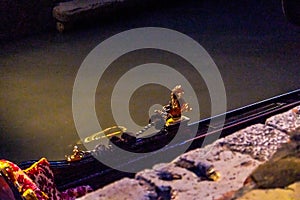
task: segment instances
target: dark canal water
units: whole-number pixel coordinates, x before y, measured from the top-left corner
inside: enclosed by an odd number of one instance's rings
[[[258,3],[252,1],[236,4],[218,3],[220,4],[201,3],[197,1],[187,1],[190,3],[174,5],[168,8],[150,10],[127,17],[120,17],[112,22],[100,23],[93,26],[61,34],[53,32],[43,34],[13,42],[1,43],[0,54],[0,157],[15,161],[21,161],[31,159],[38,159],[44,156],[51,160],[64,158],[71,150],[72,146],[78,139],[72,115],[72,93],[74,81],[78,70],[81,64],[90,51],[101,42],[113,35],[129,29],[148,26],[169,28],[184,33],[200,43],[212,57],[218,67],[223,79],[227,95],[227,109],[231,110],[300,88],[300,28],[286,22],[281,12],[280,1],[274,1]],[[137,121],[142,125],[143,121],[147,121],[149,101],[163,96],[163,101],[167,100],[169,94],[147,90],[150,94],[142,93],[141,97],[137,94],[135,106],[129,106],[137,116]],[[102,85],[99,84],[96,96],[96,111],[105,125],[110,126],[112,122],[105,122],[106,108],[110,106],[105,103],[111,97],[104,92],[110,87],[109,80],[116,76],[113,70]],[[204,85],[199,84],[194,87],[201,98],[201,118],[210,117],[210,100]],[[132,60],[125,59],[121,65],[127,66]]]

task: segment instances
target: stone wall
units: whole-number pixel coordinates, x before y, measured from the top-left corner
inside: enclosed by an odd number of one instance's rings
[[[55,20],[52,15],[53,8],[61,2],[72,1],[70,0],[0,0],[0,17],[1,21],[0,26],[0,42],[15,39],[21,38],[25,36],[46,32],[52,31],[56,31],[56,24]],[[126,4],[134,5],[138,1],[134,0],[126,0]],[[144,0],[142,5],[147,5],[148,1],[146,4]]]
[[[215,199],[226,200],[238,198],[239,200],[246,199],[250,195],[252,200],[256,194],[256,199],[272,199],[270,195],[281,195],[292,197],[286,199],[297,199],[296,195],[300,196],[300,190],[294,190],[294,192],[287,190],[271,190],[267,192],[259,190],[251,190],[254,189],[280,187],[299,187],[300,175],[300,164],[296,165],[291,169],[291,161],[299,163],[299,151],[300,133],[294,130],[300,130],[300,120],[299,115],[294,114],[294,110],[300,110],[300,105],[292,110],[283,113],[267,119],[265,124],[256,124],[236,132],[224,138],[218,140],[212,144],[186,153],[180,156],[170,163],[163,163],[155,165],[152,169],[146,169],[136,174],[135,179],[125,178],[87,195],[79,199],[82,200],[101,200],[114,199],[123,200],[127,199],[136,200],[173,200],[192,199],[211,200]],[[272,167],[264,167],[264,165],[271,165]],[[238,196],[245,193],[245,197]],[[298,133],[297,138],[293,133]],[[273,165],[270,161],[277,162]],[[249,184],[251,187],[249,193]],[[286,165],[281,163],[289,163]]]
[[[9,39],[14,39],[37,33],[55,31],[56,25],[52,15],[52,10],[57,3],[71,0],[0,0],[0,17],[1,21],[0,26],[0,42]],[[218,0],[203,0],[203,9],[216,10],[223,12],[229,12],[234,14],[238,14],[241,18],[236,20],[243,20],[242,18],[247,16],[255,10],[260,13],[262,17],[271,17],[270,13],[278,13],[280,18],[283,17],[280,0],[272,0],[266,1],[260,0],[244,1],[236,1],[230,2]],[[129,12],[128,7],[137,9],[140,11],[150,7],[159,8],[177,5],[180,6],[180,3],[188,3],[188,1],[174,0],[165,0],[161,1],[157,0],[124,0],[126,9],[121,9]]]
[[[0,26],[0,42],[9,40],[16,39],[26,36],[44,32],[55,31],[56,24],[55,20],[52,15],[53,8],[61,2],[72,1],[70,0],[0,0],[0,17],[1,21]],[[141,5],[140,0],[126,0],[125,3],[130,7],[147,7],[152,0],[143,0]],[[91,21],[88,18],[87,22]]]

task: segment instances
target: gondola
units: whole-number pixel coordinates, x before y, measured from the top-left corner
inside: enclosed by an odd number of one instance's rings
[[[55,182],[59,190],[63,190],[81,185],[90,185],[93,189],[97,189],[123,177],[133,177],[135,173],[126,172],[112,168],[100,162],[97,156],[106,156],[121,161],[121,164],[128,167],[134,167],[137,162],[142,162],[146,159],[143,155],[133,158],[119,158],[115,154],[115,147],[121,148],[127,151],[138,153],[154,152],[159,149],[165,153],[175,148],[180,148],[181,144],[189,143],[189,150],[201,147],[203,141],[206,136],[221,133],[220,137],[224,137],[236,131],[256,123],[265,123],[266,119],[272,116],[286,111],[300,105],[300,89],[243,107],[238,109],[232,110],[220,115],[198,121],[199,122],[190,123],[188,118],[182,115],[180,118],[166,125],[167,118],[161,116],[167,114],[163,111],[160,116],[156,114],[148,123],[152,126],[162,127],[148,137],[140,137],[141,132],[135,133],[128,132],[125,127],[117,126],[102,131],[101,134],[94,134],[84,139],[81,143],[77,143],[72,154],[64,160],[54,161],[49,161],[50,165],[55,177]],[[109,137],[109,144],[106,146],[100,145],[96,145],[95,149],[88,151],[80,150],[84,147],[83,143],[92,140],[97,141],[101,139],[100,135]],[[36,160],[22,162],[17,164],[21,169],[25,169],[31,166]],[[177,135],[179,126],[181,126],[181,131],[182,137],[178,137],[176,144],[169,144],[172,139]],[[225,118],[225,123],[221,125],[217,122]],[[190,135],[196,130],[196,136]],[[160,119],[153,123],[156,118]],[[150,153],[149,156],[156,156]],[[213,124],[209,123],[213,120]]]

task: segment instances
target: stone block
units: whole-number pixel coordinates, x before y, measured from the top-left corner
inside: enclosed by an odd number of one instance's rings
[[[243,186],[244,181],[261,162],[252,158],[251,156],[242,154],[237,152],[232,152],[225,149],[216,142],[215,144],[209,145],[204,148],[191,151],[180,156],[171,163],[165,164],[160,164],[153,167],[153,169],[148,169],[140,172],[136,175],[136,179],[141,181],[142,180],[156,188],[171,188],[170,195],[173,199],[215,199],[220,197],[227,192],[232,190],[236,190]],[[216,171],[217,171],[221,174],[221,178],[217,181],[212,181],[200,175],[194,170],[190,170],[192,165],[197,166],[203,165],[204,163],[208,165],[212,165]],[[167,172],[178,178],[171,180],[164,180],[159,176],[160,172]],[[187,164],[183,165],[185,161]]]
[[[266,120],[266,124],[289,134],[295,130],[300,128],[300,114],[298,114],[295,112],[293,111],[298,110],[300,110],[300,106],[298,106],[288,111],[271,117]]]
[[[125,178],[121,180],[111,184],[103,188],[79,198],[78,200],[117,200],[115,199],[122,200],[150,200],[148,197],[149,190],[148,192],[147,187],[145,187],[139,183],[140,182],[134,179]]]
[[[247,193],[241,197],[236,200],[249,200],[247,199],[256,200],[266,199],[279,200],[295,200],[300,199],[300,182],[298,182],[293,184],[292,184],[285,188],[279,188],[264,190],[259,189],[253,190]]]
[[[222,139],[219,142],[220,145],[227,149],[245,154],[251,155],[252,157],[261,161],[265,161],[269,159],[283,143],[289,142],[289,135],[281,131],[276,129],[273,127],[261,124],[256,124],[241,130]]]

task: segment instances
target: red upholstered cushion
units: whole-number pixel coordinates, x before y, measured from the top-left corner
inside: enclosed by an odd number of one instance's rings
[[[11,181],[19,191],[21,195],[26,196],[33,196],[35,197],[31,199],[45,200],[49,199],[48,198],[37,186],[18,166],[11,162],[6,160],[0,160],[0,168],[9,181]]]
[[[50,200],[61,200],[62,196],[60,192],[56,187],[56,185],[54,181],[54,175],[50,167],[50,165],[46,158],[41,158],[38,162],[34,163],[31,167],[25,170],[24,171],[43,192],[46,193]]]
[[[54,181],[54,175],[50,167],[50,165],[46,158],[41,158],[38,162],[34,163],[31,167],[23,171],[35,182],[35,184],[45,193],[46,193],[49,198],[49,200],[74,200],[79,197],[84,195],[93,190],[90,186],[77,186],[79,187],[69,189],[61,193],[56,187],[56,185]]]

